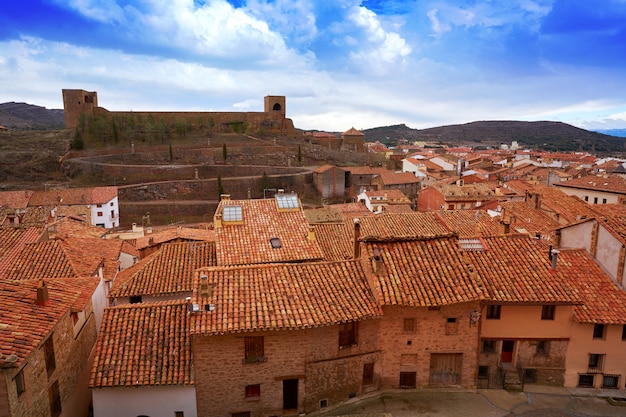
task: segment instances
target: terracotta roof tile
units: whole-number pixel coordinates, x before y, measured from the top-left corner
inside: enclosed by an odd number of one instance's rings
[[[563,182],[556,183],[555,185],[559,187],[563,187],[585,189],[589,189],[595,191],[599,191],[622,194],[626,194],[626,179],[619,175],[601,175],[597,176],[590,176],[578,178]]]
[[[131,267],[120,272],[109,293],[109,297],[127,297],[141,295],[165,296],[178,293],[192,292],[193,271],[198,268],[216,265],[215,244],[211,242],[186,242],[165,244],[161,246],[160,250],[150,255]]]
[[[173,240],[205,241],[210,242],[215,240],[215,232],[212,230],[208,230],[184,227],[178,227],[176,228],[171,228],[151,233],[136,239],[135,246],[137,249],[141,249],[158,244],[169,242]]]
[[[45,305],[36,304],[38,280],[28,280],[17,282],[0,282],[0,353],[5,356],[13,354],[17,355],[18,359],[14,366],[19,366],[42,342],[49,334],[63,316],[69,312],[82,293],[80,289],[74,289],[69,285],[51,281],[47,283],[49,299]]]
[[[407,213],[395,214],[395,213],[364,217],[360,221],[360,240],[365,241],[388,241],[411,240],[447,236],[451,236],[453,233],[435,213],[432,212],[416,213]]]
[[[28,207],[39,206],[49,206],[60,203],[65,206],[74,205],[80,205],[103,204],[108,202],[118,195],[117,187],[95,187],[91,188],[74,188],[45,191],[35,191],[29,201]]]
[[[579,249],[572,250],[567,249],[560,251],[557,262],[557,269],[563,270],[568,275],[575,278],[570,281],[577,287],[584,304],[576,306],[574,314],[576,321],[583,323],[617,324],[622,325],[626,324],[626,291],[619,287],[589,255],[585,250]]]
[[[24,190],[22,191],[6,191],[0,192],[0,207],[16,209],[23,209],[27,207],[30,199],[34,193],[34,191],[28,190]]]
[[[544,237],[549,237],[553,235],[555,229],[560,226],[559,222],[541,210],[536,209],[531,201],[513,201],[501,203],[503,220],[509,223],[512,229],[520,230],[524,229],[529,232],[533,236],[538,233]]]
[[[118,306],[105,309],[101,330],[96,344],[94,362],[89,385],[93,388],[143,386],[193,385],[193,363],[190,333],[190,319],[185,302],[171,302],[146,303]]]
[[[209,304],[216,306],[213,312],[202,309],[192,316],[192,333],[205,335],[253,331],[300,329],[380,317],[381,311],[370,291],[360,262],[356,260],[339,262],[320,262],[297,264],[275,264],[244,267],[220,267],[197,270],[195,278],[194,302],[202,306]],[[200,288],[200,275],[206,275],[212,294],[203,297]]]
[[[320,246],[324,255],[324,260],[335,261],[350,259],[354,257],[354,226],[343,222],[339,223],[323,223],[314,225],[314,231],[316,240]]]
[[[571,282],[574,278],[568,276],[557,268],[556,272],[551,269],[552,264],[548,257],[548,246],[530,237],[519,236],[487,237],[483,238],[487,248],[483,251],[469,251],[463,252],[465,257],[475,270],[482,282],[485,292],[485,299],[503,303],[511,302],[516,303],[560,303],[573,304],[580,303],[581,299],[576,288]]]
[[[91,225],[87,223],[85,219],[68,216],[69,217],[64,217],[52,223],[48,224],[48,229],[50,238],[79,237],[85,237],[102,238],[107,234],[108,230],[101,227]]]
[[[0,228],[0,279],[4,279],[7,271],[21,252],[26,244],[35,242],[39,240],[43,231],[41,228],[18,228],[8,227],[6,228]]]
[[[317,242],[313,239],[309,239],[309,226],[300,206],[291,210],[279,210],[275,199],[263,199],[261,200],[221,200],[216,213],[216,217],[223,216],[224,208],[229,207],[241,207],[241,221],[226,222],[223,217],[221,227],[216,226],[216,245],[218,265],[236,265],[315,260],[323,258],[323,254]],[[279,247],[273,247],[271,240],[277,238]]]
[[[365,246],[365,255],[369,261],[373,282],[378,298],[383,305],[418,306],[437,306],[479,300],[482,292],[479,281],[475,278],[458,248],[457,240],[452,237],[440,237],[435,239],[388,242],[367,242]]]
[[[461,237],[476,236],[496,236],[501,233],[500,222],[500,216],[493,217],[483,210],[444,210],[438,214],[442,221],[446,224],[448,228],[456,233]]]

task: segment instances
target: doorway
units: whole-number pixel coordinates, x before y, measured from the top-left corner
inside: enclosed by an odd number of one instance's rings
[[[288,379],[283,381],[283,409],[285,410],[298,409],[298,379]]]
[[[515,346],[515,342],[511,340],[505,340],[502,342],[502,346],[501,357],[502,363],[512,363],[514,347]]]

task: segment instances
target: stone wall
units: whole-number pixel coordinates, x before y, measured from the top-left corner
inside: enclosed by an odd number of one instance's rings
[[[330,406],[362,392],[362,383],[363,364],[378,359],[376,334],[378,330],[378,320],[366,320],[359,323],[357,346],[341,349],[338,345],[339,326],[328,326],[311,329],[214,336],[194,336],[193,340],[196,392],[198,403],[198,415],[209,415],[217,417],[229,417],[231,413],[250,412],[252,417],[283,414],[283,380],[298,379],[298,413],[307,413],[318,410],[322,399]],[[259,363],[243,363],[245,336],[263,336],[266,361]],[[260,397],[245,398],[245,386],[260,384]]]
[[[426,387],[430,385],[430,378],[431,354],[436,353],[462,354],[461,386],[468,388],[476,387],[476,370],[478,355],[478,326],[469,327],[469,313],[475,308],[479,308],[478,302],[443,306],[439,309],[385,306],[379,334],[380,348],[383,353],[381,383],[382,389],[399,388],[400,372],[416,372],[416,387]],[[404,332],[404,319],[414,319],[416,324],[414,332]],[[448,318],[456,318],[456,328],[449,327]]]

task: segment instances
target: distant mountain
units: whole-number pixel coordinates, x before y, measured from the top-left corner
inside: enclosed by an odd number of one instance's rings
[[[25,129],[48,130],[64,129],[65,125],[64,116],[64,111],[61,109],[49,109],[42,107],[25,103],[8,102],[0,104],[0,125],[13,129]]]
[[[479,121],[465,124],[453,125],[424,129],[411,129],[404,124],[363,130],[367,142],[379,141],[388,145],[395,145],[401,142],[411,142],[420,141],[435,142],[451,146],[471,146],[498,147],[502,144],[510,145],[512,141],[517,141],[521,147],[554,151],[587,151],[599,153],[615,153],[624,152],[626,139],[596,132],[592,132],[560,122],[542,121],[534,122],[512,121]]]
[[[593,131],[600,133],[613,136],[620,137],[626,137],[626,128],[624,129],[613,129],[595,130]]]

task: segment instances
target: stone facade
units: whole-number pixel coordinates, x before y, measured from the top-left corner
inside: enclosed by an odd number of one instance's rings
[[[34,350],[25,362],[18,368],[2,368],[2,386],[6,387],[5,391],[8,404],[0,404],[0,416],[23,417],[52,415],[49,394],[54,384],[58,384],[61,411],[60,416],[75,416],[86,415],[87,410],[77,410],[72,407],[72,397],[78,395],[90,395],[86,387],[77,386],[77,381],[86,366],[90,366],[89,358],[96,339],[95,315],[91,314],[78,335],[74,337],[73,319],[68,311],[54,328],[49,337],[52,337],[54,349],[55,369],[48,375],[43,344],[47,338],[43,340],[42,345]],[[16,375],[21,372],[24,376],[25,390],[18,396],[15,380]],[[9,414],[2,414],[4,410],[10,410]],[[86,312],[91,310],[91,301],[88,308]],[[3,391],[0,398],[5,396]]]
[[[469,313],[475,308],[479,308],[478,302],[449,305],[437,308],[384,306],[384,315],[381,320],[379,338],[382,360],[381,389],[409,388],[409,385],[401,383],[401,373],[415,373],[415,387],[442,386],[476,387],[475,375],[478,351],[478,326],[469,326]],[[434,354],[451,355],[459,355],[460,365],[452,374],[445,376],[443,380],[437,378],[437,372],[432,356]]]
[[[286,100],[284,96],[265,96],[264,101],[264,112],[117,112],[112,112],[98,106],[97,92],[89,92],[82,90],[62,89],[66,128],[70,129],[77,128],[81,114],[106,118],[146,118],[151,117],[169,124],[185,121],[192,125],[200,121],[209,123],[212,131],[224,133],[232,132],[245,126],[247,130],[254,132],[262,131],[289,136],[295,136],[295,130],[292,120],[286,117]]]
[[[333,405],[371,389],[377,389],[380,353],[377,346],[378,320],[365,320],[358,323],[357,344],[344,348],[339,348],[339,325],[301,330],[247,333],[216,336],[193,336],[193,344],[198,415],[209,415],[219,417],[230,417],[232,413],[249,412],[252,417],[271,415],[281,415],[286,408],[296,413],[309,413]],[[264,337],[264,357],[257,362],[245,363],[245,337]],[[363,384],[363,372],[365,364],[373,364],[374,372],[372,379]],[[246,397],[247,386],[251,393]]]

